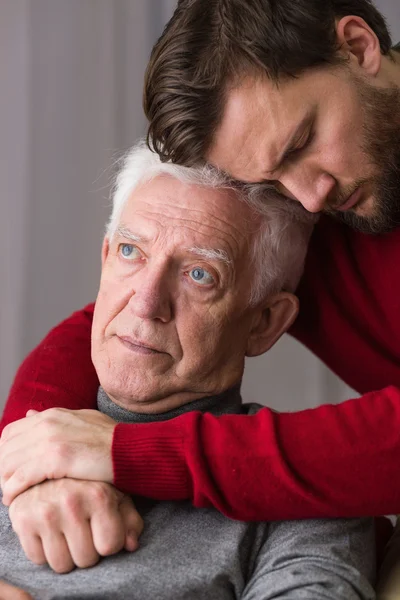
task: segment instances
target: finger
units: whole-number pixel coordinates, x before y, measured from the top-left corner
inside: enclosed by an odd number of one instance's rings
[[[18,538],[27,558],[32,562],[37,565],[41,565],[46,564],[46,557],[43,548],[41,538],[37,535],[31,535],[19,533]]]
[[[95,565],[98,561],[100,556],[94,545],[90,521],[86,519],[83,519],[78,523],[70,519],[69,520],[64,527],[64,534],[70,553],[72,559],[75,565],[80,568],[87,568]]]
[[[40,417],[44,413],[37,413],[29,417],[22,418],[9,424],[3,429],[0,440],[0,447],[5,443],[17,435],[25,434],[30,431],[35,424],[35,421],[39,422]]]
[[[125,539],[124,546],[127,551],[135,551],[139,546],[139,538],[143,530],[144,525],[143,520],[137,511],[132,500],[128,495],[124,495],[120,503],[119,508],[123,523],[125,532]]]
[[[92,516],[90,521],[93,541],[95,547],[98,553],[102,556],[108,556],[116,553],[124,548],[125,536],[125,531],[121,515],[116,505],[115,508],[111,508],[106,511],[96,511]]]
[[[43,461],[31,460],[29,462],[25,463],[18,467],[8,479],[4,477],[5,481],[2,486],[3,492],[3,504],[9,506],[15,498],[29,488],[47,479],[53,479],[46,471]]]
[[[21,589],[9,584],[1,579],[0,582],[0,600],[32,600],[32,597],[28,593]]]
[[[49,425],[62,425],[68,418],[71,413],[78,413],[81,411],[72,411],[59,407],[51,408],[40,412],[30,409],[29,413],[33,412],[32,415],[22,418],[7,425],[3,430],[0,441],[0,448],[11,439],[18,435],[22,435],[26,436],[35,432],[38,425],[43,422],[47,423]]]
[[[42,543],[47,563],[56,572],[60,574],[69,572],[74,569],[75,565],[63,533],[46,528],[42,533]]]
[[[27,411],[26,416],[27,417],[32,416],[36,414],[38,414],[39,411],[32,409],[31,409]]]

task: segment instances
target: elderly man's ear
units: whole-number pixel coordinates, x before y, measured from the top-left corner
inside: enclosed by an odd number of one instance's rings
[[[104,266],[104,264],[107,258],[109,251],[110,247],[109,240],[108,236],[106,235],[103,240],[102,248],[101,252],[101,256],[102,266]]]
[[[249,357],[261,355],[271,348],[282,335],[287,331],[294,321],[298,313],[299,307],[299,302],[296,296],[287,292],[282,292],[271,297],[265,305],[255,309],[254,323],[250,332],[247,345],[246,354]]]

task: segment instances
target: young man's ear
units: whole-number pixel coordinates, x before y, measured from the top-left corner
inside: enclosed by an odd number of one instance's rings
[[[257,312],[252,329],[249,336],[246,351],[246,356],[257,356],[264,353],[275,344],[278,339],[287,331],[294,321],[298,313],[299,307],[299,302],[297,297],[291,293],[281,292],[269,299],[268,303]]]
[[[347,16],[337,21],[336,28],[337,38],[341,52],[347,54],[351,59],[355,60],[364,73],[375,77],[379,72],[382,60],[381,50],[378,38],[374,32],[362,18],[357,16]]]
[[[104,267],[105,262],[108,256],[110,247],[109,243],[109,239],[107,235],[106,235],[103,240],[102,248],[101,253],[101,257],[102,267]]]

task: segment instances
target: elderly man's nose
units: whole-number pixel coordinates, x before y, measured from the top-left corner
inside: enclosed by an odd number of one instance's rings
[[[172,314],[172,306],[170,297],[165,287],[161,282],[154,282],[136,286],[136,288],[133,292],[130,302],[131,307],[136,315],[143,319],[158,319],[164,322],[168,322],[171,318]]]

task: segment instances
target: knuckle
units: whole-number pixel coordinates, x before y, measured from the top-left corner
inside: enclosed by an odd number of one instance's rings
[[[62,495],[60,503],[61,508],[73,518],[77,519],[82,512],[82,503],[83,505],[82,498],[74,491],[67,491]]]
[[[44,504],[39,508],[38,513],[41,522],[48,527],[52,527],[55,523],[57,519],[57,513],[56,508],[52,505],[48,504]]]
[[[90,488],[89,495],[91,500],[95,505],[108,506],[115,501],[115,496],[111,487],[107,484],[103,482],[93,482]]]
[[[61,459],[62,460],[68,458],[70,454],[68,444],[56,437],[52,436],[48,438],[49,449],[49,453],[51,450],[51,455],[57,460]]]
[[[41,414],[43,415],[42,419],[40,423],[40,427],[47,433],[51,433],[56,428],[57,422],[56,416],[53,411],[57,410],[55,409],[49,409],[49,410]]]
[[[50,419],[55,420],[64,412],[66,412],[66,410],[60,407],[52,407],[41,413],[43,414],[45,419]]]

